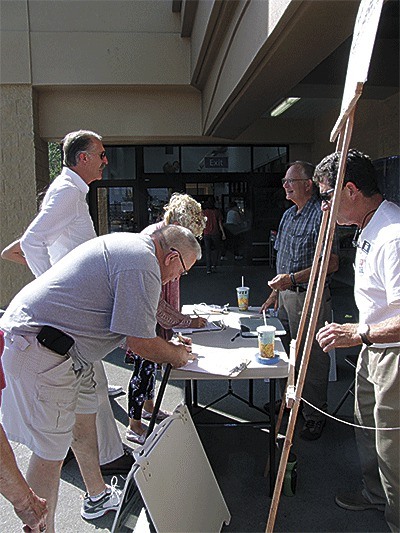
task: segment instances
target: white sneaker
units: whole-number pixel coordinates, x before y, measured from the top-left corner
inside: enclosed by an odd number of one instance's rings
[[[106,490],[104,495],[97,501],[93,501],[88,494],[85,494],[81,510],[81,516],[88,520],[96,519],[104,515],[110,511],[117,511],[120,504],[122,491],[116,488],[117,483],[118,481],[115,475],[111,480],[111,485],[106,485]]]
[[[143,445],[146,439],[146,437],[147,429],[143,434],[139,434],[130,428],[127,428],[126,433],[126,439],[132,442]]]
[[[123,390],[122,386],[112,385],[108,385],[108,396],[115,396],[123,392]]]

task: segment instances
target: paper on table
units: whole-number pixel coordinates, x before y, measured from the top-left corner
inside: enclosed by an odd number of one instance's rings
[[[180,327],[173,328],[174,333],[190,334],[198,332],[207,331],[213,331],[220,330],[222,329],[221,324],[215,323],[211,321],[207,321],[205,326],[201,328],[178,328]]]
[[[213,348],[210,356],[210,347],[192,344],[192,352],[197,356],[196,360],[189,363],[180,369],[184,370],[198,372],[203,372],[211,374],[235,377],[243,370],[247,367],[254,358],[255,351],[255,347],[243,348],[240,350],[241,354],[235,353],[232,349],[220,348]]]

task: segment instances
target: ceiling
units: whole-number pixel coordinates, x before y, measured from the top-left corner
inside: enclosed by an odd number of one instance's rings
[[[351,36],[305,77],[301,82],[291,89],[285,97],[294,96],[302,98],[290,108],[281,116],[287,119],[316,118],[330,110],[340,108],[340,102],[342,98],[352,38]],[[399,9],[400,3],[396,0],[388,0],[383,7],[370,65],[368,78],[363,90],[363,99],[371,99],[384,100],[399,91]],[[263,116],[269,116],[270,109],[268,109]]]

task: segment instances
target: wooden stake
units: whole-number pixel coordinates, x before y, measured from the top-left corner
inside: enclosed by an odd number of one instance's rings
[[[314,296],[311,315],[298,376],[297,385],[295,389],[295,399],[293,407],[290,412],[288,426],[280,461],[277,477],[266,528],[266,533],[273,533],[283,482],[288,460],[298,413],[312,346],[316,331],[316,327],[328,266],[339,206],[338,198],[341,192],[344,178],[347,156],[353,128],[356,103],[346,117],[345,126],[339,135],[337,146],[341,153],[339,164],[338,175],[330,211],[324,211],[313,263],[296,341],[296,358],[302,342],[302,338],[313,291],[316,274],[318,273],[318,278]],[[320,262],[321,251],[323,247],[322,258]],[[328,216],[329,223],[327,228]]]

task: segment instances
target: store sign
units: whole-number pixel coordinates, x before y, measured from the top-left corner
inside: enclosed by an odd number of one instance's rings
[[[217,156],[213,157],[205,157],[204,160],[205,164],[205,168],[210,169],[223,169],[221,168],[227,169],[229,166],[228,157],[220,156]]]

